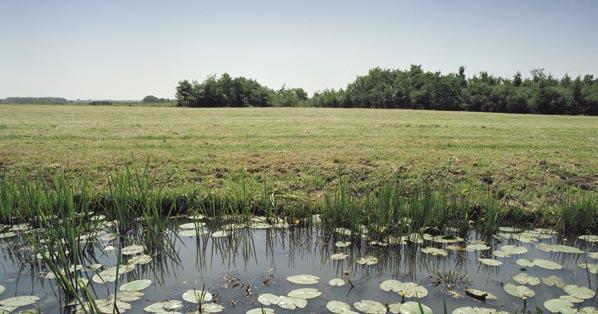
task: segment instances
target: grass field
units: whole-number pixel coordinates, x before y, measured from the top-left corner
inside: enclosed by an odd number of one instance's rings
[[[147,107],[112,107],[33,105],[0,105],[0,167],[4,172],[16,169],[31,171],[64,171],[91,175],[98,185],[105,184],[107,172],[127,164],[134,167],[150,162],[151,166],[159,168],[172,186],[201,185],[219,186],[243,172],[259,180],[265,180],[281,193],[289,193],[317,198],[325,191],[336,185],[341,176],[346,176],[356,192],[366,190],[385,180],[399,178],[407,183],[421,181],[476,193],[487,193],[511,206],[519,206],[531,210],[548,208],[569,194],[584,190],[597,192],[598,170],[598,118],[579,116],[553,116],[399,110],[286,108],[202,109]]]

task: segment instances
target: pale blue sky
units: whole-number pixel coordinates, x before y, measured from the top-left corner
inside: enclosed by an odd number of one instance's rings
[[[276,89],[285,83],[288,87],[303,87],[310,92],[328,87],[340,88],[373,66],[405,68],[411,64],[421,64],[427,69],[454,73],[460,64],[466,66],[468,75],[484,70],[500,75],[511,75],[518,70],[527,75],[530,69],[541,67],[556,75],[598,74],[598,1],[554,1],[548,0],[526,1],[454,1],[311,1],[185,1],[181,0],[157,1],[142,0],[64,1],[0,0],[0,96],[59,96],[75,99],[139,99],[148,94],[172,98],[177,81],[183,79],[203,80],[208,74],[244,75]]]

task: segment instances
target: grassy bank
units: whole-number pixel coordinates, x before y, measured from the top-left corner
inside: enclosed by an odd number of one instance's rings
[[[352,195],[363,196],[399,179],[405,188],[415,188],[422,181],[435,190],[445,190],[491,198],[510,210],[523,210],[528,214],[557,212],[561,204],[583,192],[592,194],[597,192],[598,121],[596,117],[550,116],[403,110],[289,108],[199,109],[180,108],[0,105],[0,168],[2,173],[18,171],[50,177],[63,173],[88,176],[94,194],[107,189],[109,173],[124,166],[142,168],[151,159],[150,167],[160,174],[155,180],[168,191],[227,188],[242,173],[254,182],[266,182],[273,193],[309,203],[323,202],[325,196],[335,192],[343,177],[349,182]]]
[[[514,207],[485,193],[456,191],[448,187],[436,189],[423,182],[415,186],[404,186],[398,181],[389,181],[367,193],[356,193],[356,188],[344,177],[337,185],[317,199],[304,199],[291,195],[277,192],[265,181],[257,181],[243,174],[219,188],[204,186],[170,188],[158,182],[159,176],[149,170],[133,171],[126,169],[107,176],[105,187],[99,190],[93,188],[93,181],[83,176],[64,175],[52,177],[34,177],[23,174],[9,174],[0,179],[0,219],[4,224],[36,223],[49,217],[62,218],[93,213],[104,215],[110,220],[118,221],[119,230],[123,233],[134,228],[139,221],[163,224],[164,218],[186,215],[202,214],[217,221],[226,217],[250,221],[253,216],[265,216],[271,221],[280,221],[291,224],[305,224],[315,213],[320,216],[324,224],[332,229],[340,227],[355,231],[365,227],[370,229],[370,234],[399,235],[421,232],[423,228],[433,228],[441,232],[451,231],[465,234],[472,228],[491,236],[502,225],[515,225],[523,227],[552,227],[564,233],[594,233],[598,231],[598,200],[593,192],[580,192],[570,196],[550,210],[531,213],[520,207]]]

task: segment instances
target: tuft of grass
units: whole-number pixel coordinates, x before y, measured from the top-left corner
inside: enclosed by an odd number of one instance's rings
[[[598,200],[594,193],[589,192],[578,195],[569,197],[559,204],[557,215],[560,215],[562,231],[569,233],[592,233],[594,234],[598,232]]]

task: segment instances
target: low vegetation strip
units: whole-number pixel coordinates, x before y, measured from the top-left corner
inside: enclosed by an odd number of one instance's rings
[[[522,208],[527,212],[551,210],[570,196],[581,191],[596,193],[597,189],[598,148],[598,129],[595,117],[579,116],[552,116],[401,110],[302,108],[190,108],[45,106],[0,105],[0,172],[21,171],[51,177],[55,174],[66,173],[88,176],[94,188],[105,189],[107,175],[116,168],[127,166],[143,168],[150,159],[149,167],[159,169],[160,182],[171,188],[202,186],[217,188],[237,179],[240,172],[257,181],[265,181],[279,194],[296,196],[303,199],[316,200],[337,188],[341,177],[346,177],[356,195],[364,194],[388,181],[399,180],[405,186],[416,185],[423,180],[435,189],[449,187],[454,190],[488,195],[512,208]]]

